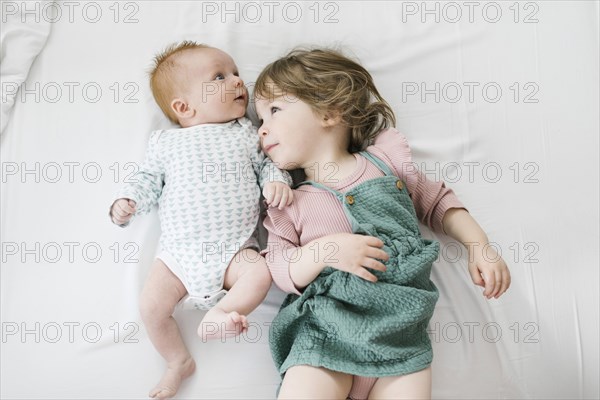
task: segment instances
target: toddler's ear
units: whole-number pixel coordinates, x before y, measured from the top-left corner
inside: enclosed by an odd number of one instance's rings
[[[342,118],[340,113],[337,111],[330,111],[332,112],[327,112],[323,114],[322,119],[322,125],[327,128],[328,127],[332,127],[342,122]]]

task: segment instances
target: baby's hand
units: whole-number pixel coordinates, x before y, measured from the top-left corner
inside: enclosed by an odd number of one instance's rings
[[[325,256],[324,263],[328,266],[354,274],[368,281],[377,282],[376,276],[369,272],[367,268],[384,272],[386,268],[384,264],[378,260],[389,261],[389,255],[381,249],[384,245],[384,242],[377,238],[372,236],[367,236],[358,234],[340,233],[326,236],[327,240],[325,242],[320,239],[320,249]]]
[[[114,202],[111,208],[110,214],[112,222],[118,225],[122,225],[127,223],[131,218],[136,211],[136,202],[132,200],[124,198],[120,198]]]
[[[488,246],[485,253],[480,246],[476,246],[469,249],[469,258],[468,269],[474,283],[485,288],[483,294],[487,299],[500,297],[510,286],[511,278],[509,270],[505,262],[492,247]]]
[[[291,204],[293,199],[293,192],[291,188],[285,183],[275,181],[277,182],[270,182],[266,183],[263,189],[263,195],[268,205],[272,207],[278,207],[280,210],[287,206]]]

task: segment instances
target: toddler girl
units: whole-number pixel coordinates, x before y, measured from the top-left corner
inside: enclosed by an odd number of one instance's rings
[[[432,349],[426,329],[439,294],[430,279],[431,266],[438,256],[439,243],[421,238],[418,219],[437,232],[443,232],[469,246],[469,271],[475,284],[485,287],[484,296],[497,298],[509,288],[510,274],[503,259],[480,251],[488,241],[486,235],[449,188],[441,182],[432,182],[414,168],[406,138],[393,128],[395,121],[393,111],[377,90],[370,74],[359,64],[332,50],[296,50],[267,66],[260,75],[255,86],[256,111],[261,121],[259,132],[264,152],[283,169],[303,169],[307,180],[294,189],[294,204],[282,210],[270,207],[264,224],[269,232],[269,244],[264,253],[275,284],[289,293],[271,327],[270,344],[276,365],[283,378],[278,398],[354,398],[430,398]]]

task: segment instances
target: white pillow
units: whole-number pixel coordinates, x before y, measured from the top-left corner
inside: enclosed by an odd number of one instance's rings
[[[44,47],[51,30],[52,11],[54,0],[47,0],[42,2],[2,2],[0,38],[0,93],[1,97],[0,112],[0,134],[3,132],[8,123],[18,90],[27,77],[31,66],[34,60]]]

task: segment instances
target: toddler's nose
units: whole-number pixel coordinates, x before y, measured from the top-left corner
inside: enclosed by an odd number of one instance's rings
[[[258,132],[260,136],[265,137],[268,135],[268,131],[264,124],[263,124],[258,128]]]
[[[234,85],[236,88],[240,87],[244,85],[244,82],[242,78],[238,76],[235,76],[234,79]]]

